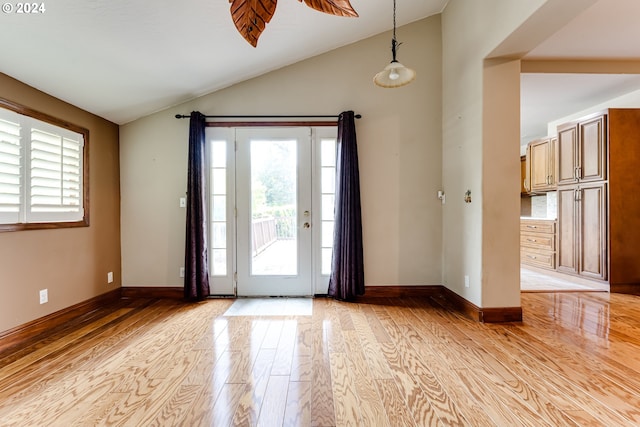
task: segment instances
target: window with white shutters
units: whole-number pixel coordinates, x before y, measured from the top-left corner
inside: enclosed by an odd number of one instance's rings
[[[85,211],[85,201],[88,193],[84,183],[85,169],[85,154],[88,131],[4,101],[0,100],[0,120],[0,231],[9,231],[57,226],[63,227],[88,225],[88,216]],[[20,114],[25,111],[31,114]]]
[[[20,125],[16,119],[18,115],[14,113],[10,114],[4,114],[0,121],[0,223],[14,223],[18,222],[20,217],[21,197],[21,162]]]

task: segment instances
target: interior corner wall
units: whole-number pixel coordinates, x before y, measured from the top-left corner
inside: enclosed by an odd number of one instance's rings
[[[90,227],[19,231],[0,233],[0,333],[116,289],[120,287],[119,156],[118,149],[118,126],[114,124],[28,86],[4,74],[0,74],[0,97],[79,126],[89,129],[89,157]],[[39,293],[40,289],[48,289],[49,303],[39,305]],[[107,283],[107,272],[114,272],[114,281],[111,285]]]
[[[177,200],[185,195],[188,121],[175,119],[174,114],[188,114],[195,109],[205,114],[231,115],[290,114],[336,114],[352,109],[364,117],[356,122],[360,168],[366,285],[439,285],[442,277],[442,206],[436,195],[442,187],[441,115],[442,95],[441,29],[440,16],[436,15],[398,28],[398,37],[403,43],[399,56],[404,64],[417,70],[417,79],[407,87],[386,90],[375,86],[371,78],[390,61],[390,31],[283,68],[121,126],[120,142],[122,201],[121,208],[122,232],[123,286],[183,286],[178,273],[184,259],[185,210],[179,207]]]

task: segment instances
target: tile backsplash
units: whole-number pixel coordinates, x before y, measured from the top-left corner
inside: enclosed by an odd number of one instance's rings
[[[545,194],[541,196],[531,196],[531,216],[535,218],[547,218],[547,198]]]
[[[553,191],[555,192],[548,192],[547,195],[547,218],[556,219],[557,219],[557,192]]]
[[[557,219],[557,192],[548,192],[544,195],[532,196],[531,199],[531,217],[538,218]]]

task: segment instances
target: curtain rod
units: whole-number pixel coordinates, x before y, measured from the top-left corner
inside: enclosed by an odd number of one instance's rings
[[[236,119],[245,118],[336,118],[340,116],[334,115],[205,115],[204,118],[222,118],[226,119],[231,118],[238,118]],[[190,115],[186,115],[176,114],[175,117],[177,119],[190,118]],[[354,117],[357,119],[359,119],[363,116],[357,113]]]

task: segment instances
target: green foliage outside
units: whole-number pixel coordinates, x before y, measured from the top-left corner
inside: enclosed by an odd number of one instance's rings
[[[275,218],[278,239],[290,239],[294,237],[296,232],[296,167],[295,150],[291,149],[290,141],[271,141],[267,143],[262,143],[259,149],[266,151],[262,153],[256,152],[258,159],[263,161],[254,163],[252,190],[253,219],[268,218]]]

